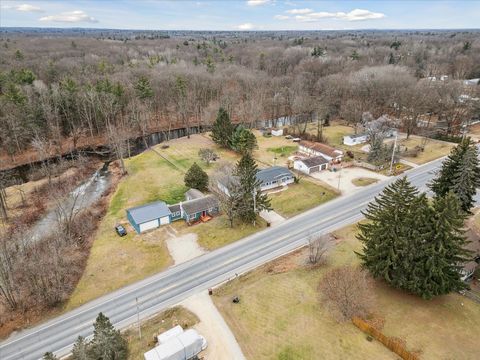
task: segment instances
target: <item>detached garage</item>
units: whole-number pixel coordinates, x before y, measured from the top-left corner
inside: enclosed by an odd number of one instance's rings
[[[145,231],[153,229],[165,224],[169,224],[171,220],[171,212],[165,202],[161,201],[156,202],[132,208],[126,210],[128,219],[131,225],[133,226],[137,233],[141,233]]]
[[[294,161],[294,169],[295,169],[304,173],[309,174],[323,170],[328,168],[329,161],[321,156],[309,157],[311,158],[299,159]]]

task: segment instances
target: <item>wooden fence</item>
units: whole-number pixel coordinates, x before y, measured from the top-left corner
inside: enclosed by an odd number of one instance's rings
[[[385,167],[381,165],[380,166],[376,166],[372,164],[361,161],[354,160],[353,163],[356,166],[361,167],[374,171],[378,171],[383,169]]]
[[[408,351],[405,346],[402,342],[395,338],[390,337],[386,336],[381,332],[372,326],[362,319],[355,316],[352,320],[353,324],[359,328],[359,329],[375,338],[392,351],[398,355],[405,360],[420,360],[419,356],[415,354]]]

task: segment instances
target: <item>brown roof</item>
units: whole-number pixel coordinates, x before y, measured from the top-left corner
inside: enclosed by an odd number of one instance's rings
[[[326,155],[330,157],[335,158],[343,154],[343,152],[325,144],[317,142],[314,142],[303,140],[299,143],[299,145],[316,151]]]

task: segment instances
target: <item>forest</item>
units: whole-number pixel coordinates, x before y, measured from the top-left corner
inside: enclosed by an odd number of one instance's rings
[[[168,133],[173,129],[206,129],[211,125],[219,108],[225,108],[234,122],[251,127],[259,120],[289,117],[298,122],[320,119],[327,125],[330,118],[339,118],[351,125],[358,124],[366,112],[375,117],[388,114],[398,119],[398,126],[408,134],[427,130],[434,135],[453,136],[459,134],[464,124],[479,116],[479,101],[469,101],[479,96],[479,86],[465,86],[464,79],[480,78],[480,44],[478,31],[367,31],[307,32],[159,32],[152,31],[19,29],[11,28],[0,33],[0,168],[6,168],[93,145],[105,145],[119,158],[125,153],[128,140],[161,131]],[[430,130],[430,122],[442,125]]]

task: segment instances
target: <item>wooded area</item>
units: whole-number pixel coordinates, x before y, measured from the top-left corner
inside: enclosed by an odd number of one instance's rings
[[[27,150],[38,157],[38,143],[50,154],[65,152],[66,143],[70,149],[93,144],[107,144],[120,159],[127,150],[126,139],[146,135],[154,131],[205,126],[213,122],[219,107],[225,108],[234,122],[242,122],[248,127],[258,120],[297,116],[299,122],[316,118],[326,121],[333,117],[341,117],[351,125],[362,120],[362,114],[369,111],[375,118],[385,113],[401,120],[400,127],[409,134],[416,131],[419,122],[440,121],[447,136],[459,132],[463,123],[479,112],[478,102],[467,100],[478,96],[480,86],[465,86],[462,80],[480,77],[480,45],[476,31],[371,31],[309,32],[256,32],[238,33],[180,32],[170,34],[151,32],[68,31],[45,34],[40,32],[18,33],[13,30],[1,32],[0,42],[2,57],[0,64],[0,144],[4,168]]]

